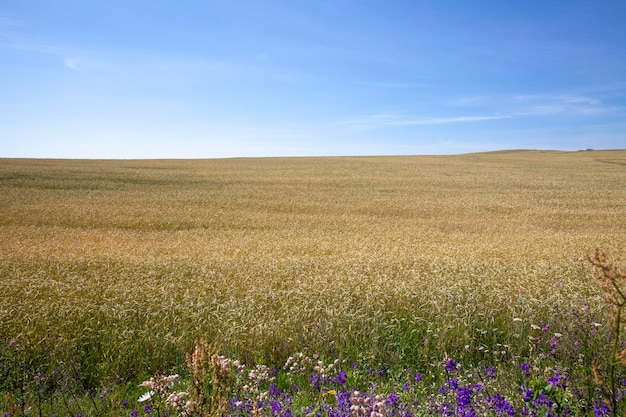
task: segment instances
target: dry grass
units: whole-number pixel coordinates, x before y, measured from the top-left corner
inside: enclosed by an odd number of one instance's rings
[[[306,347],[324,352],[360,351],[364,354],[402,354],[408,342],[425,341],[427,329],[437,329],[444,343],[424,344],[436,349],[454,349],[474,340],[473,328],[499,326],[516,315],[561,314],[584,300],[597,300],[597,291],[591,287],[589,266],[571,260],[589,254],[599,245],[619,264],[626,260],[626,151],[547,152],[514,151],[456,156],[129,161],[0,160],[0,334],[4,340],[16,339],[50,360],[70,353],[96,370],[133,378],[136,372],[183,364],[195,337],[206,332],[241,359],[268,360]],[[397,341],[393,333],[414,334],[415,340]]]

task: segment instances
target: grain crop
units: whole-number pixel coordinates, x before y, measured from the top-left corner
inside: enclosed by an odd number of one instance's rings
[[[566,319],[569,312],[586,301],[602,311],[599,290],[592,285],[590,265],[577,261],[600,247],[622,265],[626,258],[626,151],[505,151],[451,156],[260,158],[200,160],[0,160],[0,340],[19,342],[33,365],[48,367],[72,357],[88,375],[86,385],[117,378],[130,380],[182,366],[195,338],[205,334],[226,353],[250,363],[279,363],[295,351],[308,350],[329,356],[373,357],[390,364],[425,365],[435,356],[453,355],[480,362],[496,343],[511,344],[531,330],[510,330],[513,317]]]

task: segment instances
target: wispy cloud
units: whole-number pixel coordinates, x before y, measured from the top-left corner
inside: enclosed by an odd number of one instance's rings
[[[362,118],[347,120],[338,123],[341,125],[356,130],[365,130],[389,127],[417,126],[438,125],[461,123],[489,121],[509,118],[512,116],[506,115],[470,116],[442,117],[418,118],[388,113],[370,115]]]
[[[519,108],[516,113],[522,115],[547,115],[572,113],[579,114],[595,114],[606,113],[616,109],[604,103],[600,98],[589,96],[563,94],[558,95],[520,95],[513,98],[514,102]]]
[[[609,113],[621,109],[605,101],[601,94],[595,94],[591,93],[584,94],[569,93],[555,94],[532,94],[464,96],[455,98],[449,101],[449,106],[469,108],[508,114],[512,117],[521,116],[541,116],[574,114],[587,115]]]
[[[13,43],[16,37],[15,29],[21,27],[22,23],[19,21],[9,17],[0,15],[0,47],[2,44],[9,43],[7,44]]]
[[[64,61],[64,65],[68,68],[72,70],[77,71],[80,69],[80,62],[78,59],[74,58],[66,58]]]
[[[22,25],[21,24],[18,20],[5,16],[0,15],[0,31],[6,30],[14,27],[18,27]]]
[[[32,52],[44,55],[55,56],[68,68],[75,70],[77,69],[78,59],[71,57],[78,52],[75,48],[70,48],[45,42],[33,41],[22,35],[18,29],[22,28],[26,25],[19,21],[5,16],[0,16],[0,48],[5,48],[13,50]]]
[[[363,85],[371,87],[391,89],[412,89],[430,87],[430,85],[426,84],[406,82],[366,82],[368,83],[363,83]]]

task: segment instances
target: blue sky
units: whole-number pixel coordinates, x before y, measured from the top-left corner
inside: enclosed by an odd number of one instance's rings
[[[0,157],[99,158],[199,158],[263,156],[447,154],[521,148],[577,150],[626,147],[626,1],[475,1],[227,0],[223,1],[95,0],[4,0],[0,5]]]

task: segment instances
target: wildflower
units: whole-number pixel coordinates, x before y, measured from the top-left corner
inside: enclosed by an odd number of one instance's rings
[[[541,327],[537,325],[533,324],[531,324],[531,328],[535,330],[537,330],[541,329]]]
[[[270,395],[275,396],[280,396],[281,392],[274,384],[270,384],[270,388],[269,389]]]
[[[121,406],[124,408],[128,408],[129,404],[130,403],[126,400],[124,400],[121,402]]]
[[[421,382],[422,380],[422,374],[418,372],[414,374],[414,378],[416,382]]]
[[[535,406],[540,406],[544,405],[550,407],[552,406],[553,402],[553,401],[548,398],[545,392],[541,391],[537,398],[534,402]]]
[[[458,390],[458,394],[456,399],[459,410],[466,410],[471,411],[472,395],[473,391],[471,386],[467,386],[462,388]]]
[[[184,398],[190,395],[185,391],[181,392],[171,393],[166,400],[166,405],[169,407],[175,408],[176,410],[181,411],[184,409],[185,405]]]
[[[608,416],[610,415],[610,411],[607,405],[603,403],[598,403],[593,406],[594,417],[601,417]]]
[[[457,363],[455,359],[449,359],[446,363],[445,367],[446,371],[451,372],[456,371],[457,369]]]
[[[391,393],[384,402],[388,405],[395,406],[397,405],[399,400],[399,396],[395,393]]]
[[[494,410],[498,415],[502,415],[515,416],[515,412],[514,408],[505,398],[505,397],[498,393],[497,393],[488,400],[493,406]]]
[[[336,391],[331,389],[332,390],[325,391],[327,392],[322,393],[322,397],[327,397],[325,396],[329,395],[335,396],[336,395]]]
[[[565,389],[567,384],[567,377],[565,376],[561,376],[558,371],[557,373],[555,370],[554,376],[548,378],[547,382],[555,387],[556,387]]]
[[[155,393],[154,391],[150,390],[139,397],[137,401],[140,402],[146,402],[144,401],[150,400]]]
[[[312,374],[310,378],[309,384],[315,388],[316,390],[320,390],[321,386],[321,385],[324,381],[323,382],[323,378],[316,374]]]
[[[516,317],[514,318],[513,319],[514,322],[520,321],[523,321],[522,318]]]
[[[163,381],[169,389],[172,389],[177,382],[178,384],[179,379],[179,375],[177,374],[173,374],[175,375],[171,375],[164,377],[163,376]]]
[[[338,384],[343,386],[347,381],[347,372],[343,371],[342,371],[338,373],[337,378],[337,382]]]
[[[496,377],[496,371],[494,367],[492,366],[490,367],[485,369],[483,372],[485,376],[491,379],[495,379]]]
[[[459,386],[458,382],[456,379],[452,378],[450,378],[448,382],[448,384],[452,390],[457,390]]]
[[[520,368],[523,373],[525,377],[530,377],[530,371],[531,367],[530,364],[523,362],[520,366]]]

